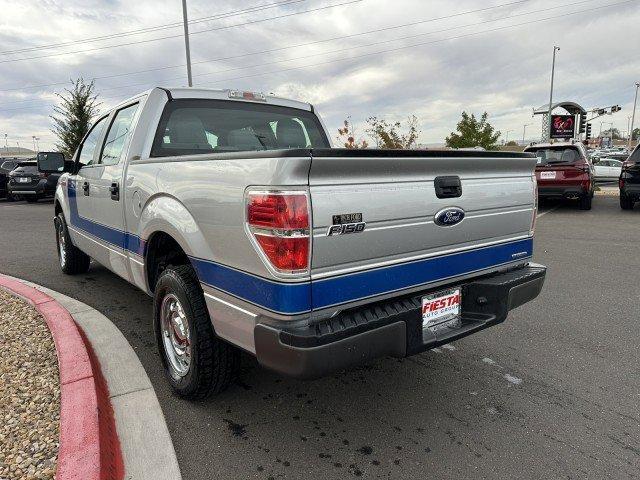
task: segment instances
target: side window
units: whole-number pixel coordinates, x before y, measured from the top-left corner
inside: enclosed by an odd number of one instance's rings
[[[92,165],[94,162],[94,155],[98,140],[101,136],[106,124],[107,117],[103,117],[95,123],[90,132],[80,147],[80,151],[77,162],[79,163],[78,169],[84,166]]]
[[[139,105],[136,103],[120,110],[116,114],[114,118],[107,134],[100,158],[100,163],[104,165],[114,165],[118,163],[121,155],[127,144],[130,134],[132,122]]]

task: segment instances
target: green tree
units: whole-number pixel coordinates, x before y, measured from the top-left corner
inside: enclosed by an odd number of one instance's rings
[[[368,147],[366,140],[360,139],[356,139],[356,134],[355,129],[350,121],[350,117],[344,120],[343,127],[338,129],[338,136],[336,137],[338,141],[344,148],[351,149],[364,149]]]
[[[483,113],[479,120],[473,114],[469,115],[466,111],[462,111],[462,118],[458,123],[456,128],[458,133],[452,132],[446,139],[446,145],[451,148],[465,148],[480,147],[490,150],[496,149],[496,142],[500,135],[500,131],[495,131],[494,127],[487,121],[488,116],[487,111]]]
[[[634,128],[632,132],[632,140],[636,140],[640,139],[640,128]]]
[[[383,119],[373,116],[367,119],[368,128],[366,130],[367,134],[375,141],[376,148],[385,149],[408,149],[415,148],[420,131],[418,128],[418,121],[417,116],[413,115],[407,118],[406,125],[403,126],[401,122],[390,123]]]
[[[613,139],[621,139],[622,137],[620,132],[618,128],[614,128],[612,129],[608,129],[603,131],[601,136],[611,138],[612,133],[613,135]]]
[[[94,92],[94,82],[86,83],[81,77],[71,82],[72,87],[56,94],[59,98],[59,105],[54,107],[55,115],[50,116],[54,123],[52,131],[58,138],[56,148],[68,158],[72,157],[85,134],[88,132],[92,120],[98,112],[100,104],[97,100],[97,96]]]

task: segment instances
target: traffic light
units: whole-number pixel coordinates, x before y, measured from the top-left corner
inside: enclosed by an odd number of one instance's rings
[[[587,123],[585,129],[585,139],[588,140],[591,138],[591,131],[592,125],[589,123]]]
[[[578,133],[581,134],[585,132],[587,123],[586,122],[586,114],[582,114],[582,112],[579,116],[579,129]]]

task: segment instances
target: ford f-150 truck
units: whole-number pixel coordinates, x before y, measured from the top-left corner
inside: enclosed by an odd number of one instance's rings
[[[252,353],[263,366],[293,377],[313,378],[382,356],[402,357],[415,354],[503,322],[509,311],[538,296],[547,268],[531,263],[536,207],[535,155],[509,152],[352,150],[331,148],[327,132],[312,105],[251,92],[181,88],[154,88],[124,102],[99,118],[78,147],[72,168],[59,179],[55,199],[55,227],[60,267],[67,274],[87,272],[92,258],[154,297],[153,320],[162,360],[171,386],[183,397],[196,398],[225,389],[236,371],[240,349]],[[57,172],[64,166],[49,164],[40,169]]]

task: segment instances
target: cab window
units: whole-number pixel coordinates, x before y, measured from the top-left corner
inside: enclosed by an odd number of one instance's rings
[[[120,157],[126,146],[130,137],[132,123],[139,104],[137,103],[119,110],[116,114],[114,118],[107,134],[100,158],[100,163],[104,165],[114,165],[119,163]]]
[[[78,169],[82,167],[94,164],[95,152],[97,144],[102,135],[104,129],[106,125],[106,121],[107,117],[103,117],[96,122],[80,147],[80,151],[77,160],[78,164]]]

